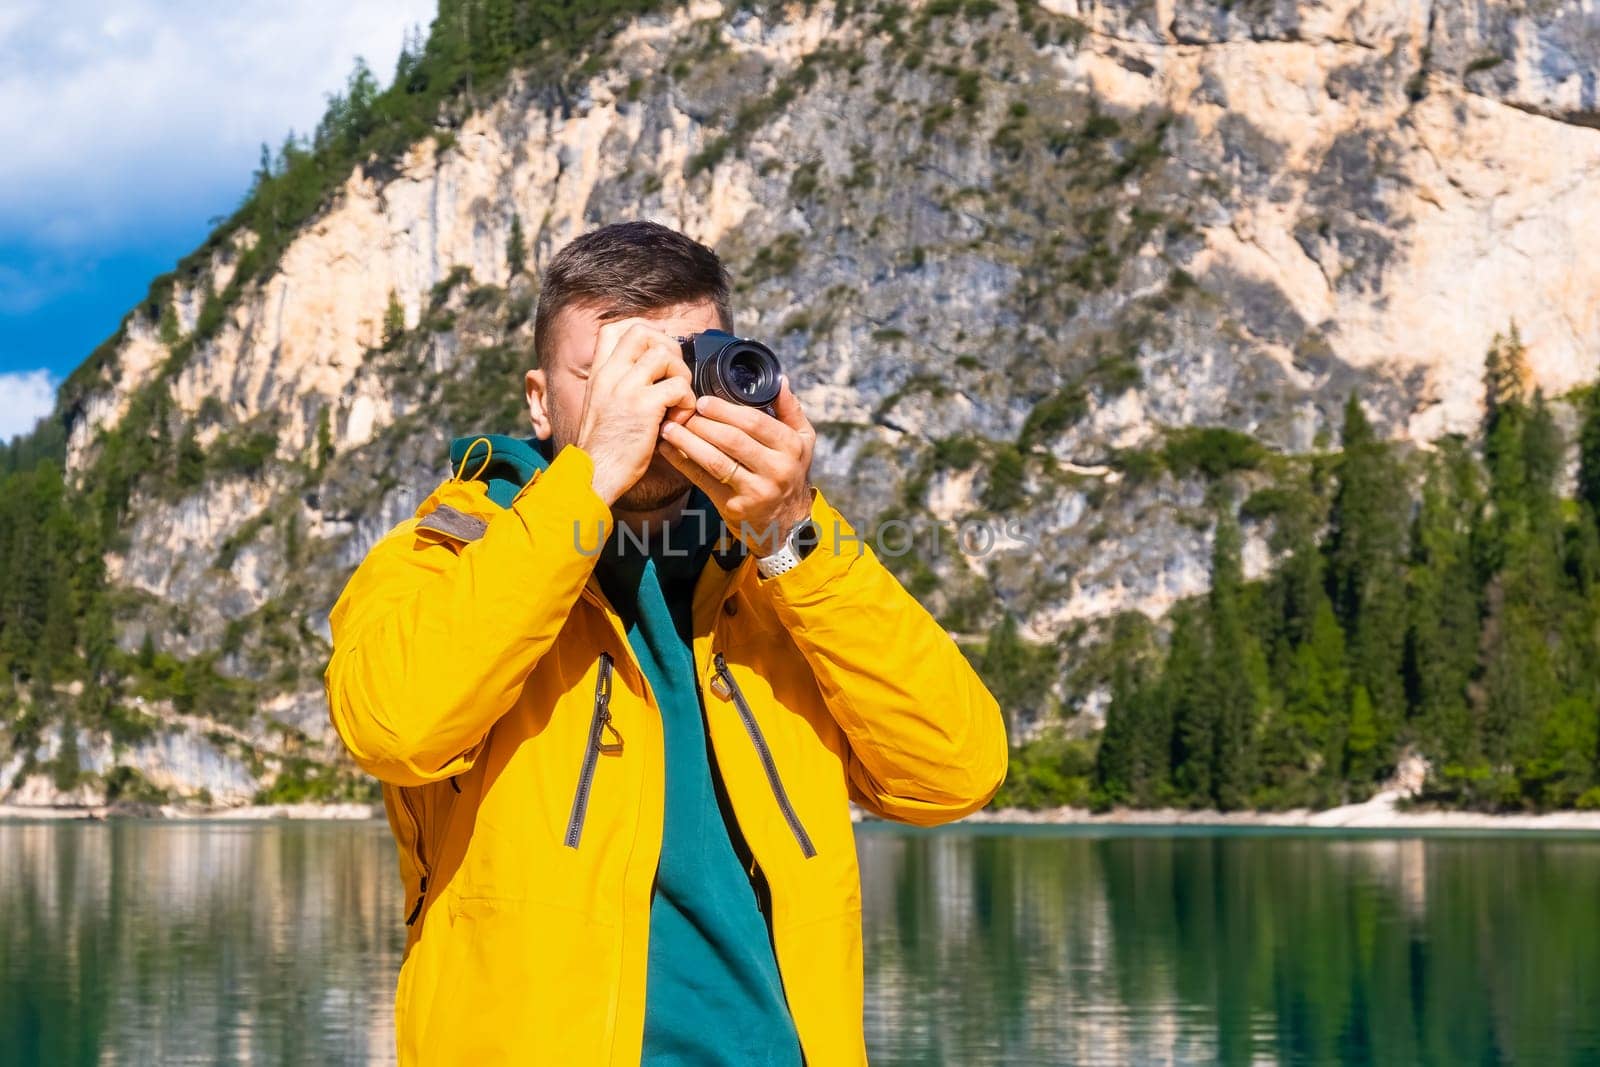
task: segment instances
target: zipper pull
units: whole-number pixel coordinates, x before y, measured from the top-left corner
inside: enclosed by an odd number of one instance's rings
[[[404,922],[407,927],[413,925],[419,916],[427,894],[427,875],[423,874],[420,879],[419,895],[411,912]]]
[[[715,652],[713,659],[715,671],[710,686],[714,693],[721,698],[728,699],[731,693],[730,675],[722,652]]]
[[[602,740],[598,745],[598,751],[607,754],[617,754],[623,752],[624,742],[623,737],[614,725],[612,716],[608,708],[602,712],[602,731],[609,731],[616,741],[608,743]]]
[[[613,676],[613,660],[609,653],[602,652],[600,656],[595,696],[596,709],[600,719],[600,732],[594,736],[598,752],[609,754],[619,754],[623,749],[623,737],[614,725],[609,706],[611,696]],[[616,740],[612,742],[605,742],[602,738],[605,731],[609,731]]]

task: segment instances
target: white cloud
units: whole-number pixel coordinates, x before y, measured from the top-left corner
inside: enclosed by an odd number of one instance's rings
[[[263,141],[277,146],[288,130],[309,131],[323,114],[326,93],[341,89],[357,54],[388,84],[406,29],[432,21],[435,0],[249,0],[223,4],[203,0],[7,0],[0,16],[0,152],[0,231],[63,247],[84,247],[139,228],[148,220],[190,217],[198,210],[230,212],[247,186]]]
[[[55,386],[46,370],[40,369],[24,372],[0,373],[0,441],[9,441],[13,436],[26,433],[32,429],[37,421],[51,411],[55,398]]]

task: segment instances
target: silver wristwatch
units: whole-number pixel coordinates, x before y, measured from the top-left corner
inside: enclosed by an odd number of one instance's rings
[[[756,562],[758,572],[762,578],[772,578],[794,569],[816,546],[819,536],[815,524],[809,517],[797,523],[791,529],[783,545],[775,552],[766,556],[757,557]]]

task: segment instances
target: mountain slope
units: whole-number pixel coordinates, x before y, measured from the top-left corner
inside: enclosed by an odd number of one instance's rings
[[[894,560],[908,582],[958,633],[978,635],[1010,612],[1027,638],[1087,649],[1119,611],[1156,615],[1206,589],[1211,539],[1207,473],[1241,468],[1245,487],[1271,484],[1329,445],[1353,389],[1382,434],[1423,445],[1481,419],[1483,357],[1496,333],[1518,324],[1534,382],[1557,395],[1594,377],[1600,256],[1584,236],[1600,229],[1596,16],[1571,3],[1529,9],[1459,2],[1063,4],[968,2],[647,6],[577,17],[554,5],[446,1],[427,44],[408,52],[389,92],[357,73],[312,147],[288,145],[235,219],[140,305],[62,390],[67,480],[99,504],[118,668],[100,680],[140,724],[118,750],[114,733],[71,717],[84,797],[120,762],[160,789],[238,801],[282,779],[276,796],[341,794],[358,787],[337,765],[320,693],[328,605],[363,552],[440,478],[447,438],[476,428],[517,432],[537,269],[569,237],[611,218],[655,216],[719,247],[738,277],[738,329],[777,346],[822,434],[816,477],[856,518],[915,522],[922,550]],[[1018,719],[1101,709],[1107,678],[1091,670],[1019,698]],[[1,786],[53,792],[35,771],[61,762],[61,733],[44,722],[2,767]],[[1269,523],[1246,523],[1245,576],[1270,565]],[[952,525],[964,518],[1001,533],[985,547]]]

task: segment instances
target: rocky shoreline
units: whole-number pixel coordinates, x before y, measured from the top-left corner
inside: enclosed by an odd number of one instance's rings
[[[1366,802],[1317,811],[1302,809],[1274,812],[1165,809],[1117,809],[1103,813],[1068,807],[1033,811],[1017,809],[983,810],[965,820],[974,823],[1107,827],[1282,828],[1391,831],[1572,832],[1600,834],[1600,811],[1565,811],[1540,814],[1506,814],[1426,808],[1409,804],[1410,794],[1401,790],[1389,790],[1376,794]]]
[[[194,821],[335,820],[359,820],[384,818],[383,805],[359,803],[311,803],[248,805],[232,807],[211,808],[174,804],[117,803],[113,804],[65,806],[0,805],[0,821],[41,820],[101,820],[109,818],[157,818]]]
[[[1600,811],[1567,811],[1538,814],[1504,814],[1424,808],[1410,805],[1407,792],[1389,789],[1365,802],[1317,811],[1302,809],[1275,812],[1168,809],[1117,809],[1101,813],[1074,807],[1033,810],[1011,808],[982,810],[962,820],[968,824],[1074,826],[1108,828],[1264,828],[1391,831],[1564,832],[1600,834]],[[382,804],[346,803],[300,803],[208,808],[182,805],[124,804],[67,806],[0,805],[0,821],[39,820],[101,820],[109,818],[159,818],[186,821],[347,820],[383,819]],[[853,808],[852,817],[859,821],[878,821]]]

